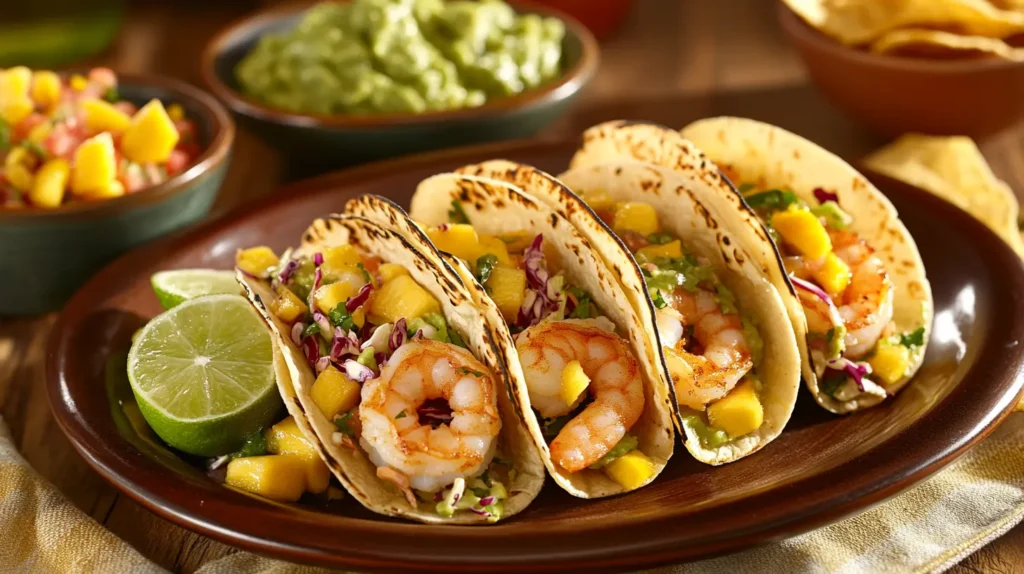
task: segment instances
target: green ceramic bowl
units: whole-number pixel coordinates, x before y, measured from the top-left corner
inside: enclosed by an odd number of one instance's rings
[[[37,314],[57,310],[92,274],[121,253],[201,219],[208,213],[227,169],[235,130],[230,114],[213,97],[183,82],[157,77],[118,74],[120,97],[141,105],[153,98],[179,103],[195,122],[204,151],[190,168],[161,184],[117,199],[92,203],[71,204],[59,210],[34,209],[0,212],[0,268],[7,272],[0,284],[0,316]]]
[[[300,114],[273,108],[242,94],[233,70],[265,33],[283,31],[295,26],[311,3],[273,8],[258,12],[223,30],[207,45],[202,58],[201,73],[208,88],[238,114],[241,124],[259,134],[288,157],[292,174],[306,176],[359,163],[406,154],[480,142],[531,136],[563,113],[594,74],[599,64],[599,47],[591,32],[576,20],[556,10],[515,0],[508,0],[518,11],[557,17],[566,23],[566,35],[563,46],[562,77],[548,85],[511,97],[493,100],[475,108],[417,114],[342,115]]]

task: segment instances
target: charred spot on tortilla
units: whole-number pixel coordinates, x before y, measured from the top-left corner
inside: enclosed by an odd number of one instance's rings
[[[729,236],[723,236],[722,241],[724,245],[729,246],[731,245],[731,238],[730,240]]]
[[[617,167],[614,172],[616,176],[620,176],[622,173],[622,167],[620,166],[621,167]]]

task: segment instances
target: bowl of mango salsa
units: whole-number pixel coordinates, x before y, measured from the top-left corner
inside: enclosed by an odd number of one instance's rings
[[[0,70],[0,266],[15,271],[14,280],[0,285],[0,316],[34,314],[55,310],[100,267],[124,251],[195,222],[208,214],[226,171],[236,128],[229,114],[214,98],[183,82],[152,76],[120,75],[105,67],[64,74],[18,66]]]

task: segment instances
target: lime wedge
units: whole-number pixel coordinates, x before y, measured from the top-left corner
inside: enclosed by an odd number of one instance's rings
[[[127,362],[128,378],[143,416],[158,436],[171,446],[187,453],[203,456],[217,456],[233,452],[241,447],[247,436],[275,420],[282,406],[276,387],[271,337],[267,328],[245,298],[237,295],[213,295],[189,300],[151,320],[138,335],[130,350]]]
[[[217,294],[241,294],[241,289],[237,282],[234,272],[229,271],[206,269],[182,269],[158,272],[151,277],[151,284],[161,305],[165,309],[170,309],[185,301],[201,296]]]

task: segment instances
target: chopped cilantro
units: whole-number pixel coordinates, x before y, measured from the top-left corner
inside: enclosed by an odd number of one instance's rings
[[[116,86],[108,89],[104,96],[105,100],[111,103],[115,103],[120,99],[118,90],[117,90]]]
[[[827,201],[819,205],[810,208],[811,213],[818,217],[824,218],[829,228],[841,230],[845,230],[852,221],[852,217],[840,208],[836,202],[832,201]]]
[[[451,203],[452,208],[448,212],[449,222],[456,223],[470,223],[460,203],[457,199],[453,199]]]
[[[458,370],[460,373],[480,377],[484,376],[484,373],[464,367],[460,367]]]
[[[43,160],[45,160],[48,156],[47,151],[39,144],[35,142],[29,140],[25,140],[20,144],[34,155]]]
[[[662,309],[666,307],[667,303],[663,297],[661,290],[653,289],[651,291],[653,295],[652,299],[654,304],[658,309]]]
[[[747,196],[744,198],[751,209],[772,211],[781,210],[799,201],[793,192],[776,189],[772,189]]]
[[[0,117],[0,151],[5,151],[11,146],[11,130],[9,124]]]
[[[845,383],[847,376],[843,371],[828,371],[824,377],[819,382],[819,389],[826,394],[833,397],[840,387]]]
[[[320,331],[319,326],[316,322],[312,322],[305,328],[302,334],[302,338],[313,335],[318,334]]]
[[[542,423],[542,433],[545,438],[549,440],[555,438],[566,424],[571,420],[572,416],[570,415],[564,415],[551,419],[544,419]]]
[[[905,347],[910,348],[921,346],[924,344],[924,327],[922,326],[908,334],[901,334],[899,338],[899,344]]]
[[[677,286],[682,286],[691,292],[695,291],[702,282],[714,280],[714,271],[710,266],[702,265],[691,255],[679,258],[673,258],[657,257],[652,263],[658,268],[652,271],[644,270],[644,274],[647,279],[647,284],[650,289],[657,289],[667,292],[673,292]]]
[[[357,262],[356,266],[362,273],[364,278],[367,283],[370,283],[372,279],[370,274],[362,262]]]
[[[647,239],[650,244],[659,245],[663,245],[669,243],[676,238],[670,233],[664,232],[658,233],[653,233],[648,236]]]
[[[582,289],[575,287],[570,287],[566,290],[576,299],[576,306],[568,317],[578,319],[587,319],[596,314],[594,311],[592,300],[589,294]]]
[[[407,415],[406,411],[402,410],[393,418],[396,420],[401,419],[406,417]]]
[[[756,189],[756,184],[748,182],[742,183],[737,188],[739,193],[744,195],[753,190]]]
[[[735,296],[724,284],[716,282],[715,288],[719,301],[721,309],[723,314],[730,314],[737,313],[736,299]]]
[[[246,436],[245,441],[240,450],[230,455],[233,458],[260,456],[267,454],[267,445],[262,428]]]
[[[334,423],[339,432],[350,437],[355,437],[355,431],[350,425],[353,413],[352,411],[348,411],[334,419]]]
[[[329,319],[334,326],[339,327],[346,331],[353,330],[357,328],[352,316],[346,309],[345,303],[339,303],[329,314]]]
[[[485,284],[488,280],[492,273],[494,268],[498,263],[498,257],[492,254],[486,254],[476,259],[476,276],[481,285]]]
[[[448,332],[449,338],[451,343],[457,346],[468,349],[467,345],[460,335],[455,330],[451,330]]]

